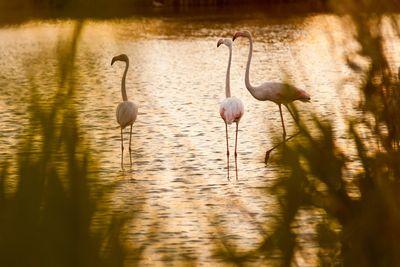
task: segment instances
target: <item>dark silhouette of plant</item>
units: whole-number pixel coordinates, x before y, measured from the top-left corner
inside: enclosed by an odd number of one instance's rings
[[[4,162],[0,176],[0,266],[123,266],[126,254],[125,246],[121,240],[123,229],[128,217],[112,215],[108,220],[94,219],[97,211],[107,209],[103,202],[112,188],[97,185],[95,173],[96,165],[91,156],[92,152],[89,146],[81,142],[84,137],[79,131],[79,123],[72,99],[75,91],[74,80],[74,62],[83,22],[77,22],[71,41],[60,42],[58,51],[59,67],[59,88],[55,93],[50,106],[43,106],[33,81],[31,87],[31,99],[29,111],[30,119],[26,129],[30,134],[20,139],[16,167]],[[17,168],[11,172],[16,173],[16,177],[11,175],[10,168]],[[137,257],[141,250],[136,250]]]
[[[280,155],[276,162],[284,169],[288,170],[288,174],[279,176],[279,181],[272,190],[278,197],[282,213],[275,223],[275,228],[272,234],[267,234],[263,243],[253,251],[240,255],[228,256],[232,259],[257,255],[269,259],[279,254],[282,266],[290,266],[297,262],[295,255],[299,234],[294,229],[300,210],[319,210],[323,217],[316,228],[319,262],[321,266],[400,266],[400,249],[398,245],[400,238],[400,153],[399,149],[400,127],[400,86],[397,73],[393,73],[388,62],[388,53],[385,43],[384,27],[391,26],[399,38],[398,26],[396,19],[388,12],[395,8],[392,1],[363,1],[331,1],[331,7],[339,16],[349,16],[355,27],[355,38],[360,46],[358,54],[370,62],[368,70],[357,66],[357,71],[363,71],[363,82],[359,88],[362,96],[357,106],[361,113],[356,117],[347,116],[349,139],[353,141],[357,152],[355,156],[349,151],[339,148],[331,122],[322,122],[315,114],[312,125],[307,125],[299,118],[299,124],[302,134],[280,148]],[[358,163],[360,167],[351,169],[353,163]],[[349,68],[355,65],[352,61]]]

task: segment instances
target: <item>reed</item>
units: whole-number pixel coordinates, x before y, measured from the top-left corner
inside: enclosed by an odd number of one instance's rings
[[[363,1],[331,1],[331,7],[337,15],[350,17],[355,29],[354,37],[360,47],[357,54],[369,62],[367,69],[358,66],[353,62],[349,62],[349,67],[363,76],[363,81],[358,89],[362,95],[357,106],[361,112],[357,117],[347,116],[347,135],[356,148],[356,155],[339,147],[332,122],[322,121],[318,114],[314,114],[313,123],[307,124],[299,117],[299,124],[302,134],[280,148],[280,155],[276,161],[280,168],[288,170],[287,174],[281,175],[273,188],[266,193],[274,193],[278,197],[281,213],[273,224],[272,233],[264,233],[265,239],[259,246],[247,253],[235,253],[234,247],[224,244],[220,254],[223,259],[239,264],[255,257],[266,260],[279,259],[280,265],[289,266],[298,263],[299,250],[302,233],[297,229],[300,213],[317,212],[322,216],[317,222],[315,239],[320,266],[400,266],[400,250],[398,244],[400,237],[400,154],[399,146],[400,132],[400,85],[397,71],[390,67],[389,59],[390,55],[385,44],[385,28],[390,27],[395,33],[397,39],[400,35],[398,21],[389,11],[394,10],[393,1]],[[360,166],[357,168],[349,168],[356,163]]]
[[[32,80],[31,89],[31,98],[29,112],[29,125],[25,128],[31,134],[20,136],[19,140],[16,164],[9,162],[3,162],[0,174],[0,266],[123,266],[126,254],[125,246],[121,239],[126,222],[132,217],[120,215],[112,215],[107,219],[96,219],[96,214],[109,208],[104,204],[113,185],[101,186],[97,185],[96,164],[90,145],[87,145],[81,132],[76,110],[71,102],[75,92],[74,60],[79,44],[79,39],[84,23],[77,22],[71,38],[67,41],[60,42],[58,49],[59,86],[52,98],[50,105],[43,106],[38,89]],[[16,177],[10,174],[16,172]]]

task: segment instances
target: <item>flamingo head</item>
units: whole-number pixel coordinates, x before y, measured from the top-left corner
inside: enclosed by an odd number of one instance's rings
[[[129,59],[127,55],[125,54],[121,54],[112,58],[111,65],[115,64],[114,63],[114,62],[119,61],[123,61],[127,63],[129,62]]]
[[[310,102],[311,98],[309,94],[303,90],[299,90],[299,97],[298,99],[303,102]]]
[[[250,32],[248,31],[239,31],[235,33],[232,39],[232,41],[235,41],[236,38],[241,37],[245,37],[250,39],[252,37]]]
[[[231,40],[226,38],[227,39],[219,39],[217,45],[218,48],[221,44],[224,44],[229,47],[232,47],[232,42]]]

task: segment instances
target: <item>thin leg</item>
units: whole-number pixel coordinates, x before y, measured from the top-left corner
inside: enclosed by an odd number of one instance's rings
[[[282,111],[281,104],[278,104],[279,108],[281,120],[283,131],[283,141],[276,145],[272,148],[266,151],[265,158],[266,165],[270,157],[270,153],[279,146],[284,143],[288,141],[298,134],[298,133],[286,139],[286,133],[283,116]],[[292,112],[286,104],[284,104],[288,110],[295,121],[298,126],[297,118],[296,120],[296,118]]]
[[[237,145],[238,129],[238,121],[236,124],[236,131],[235,146],[235,164],[236,176],[236,180],[238,180],[238,176],[237,161]]]
[[[282,125],[283,129],[283,140],[287,139],[286,138],[286,132],[285,128],[284,121],[282,113],[281,104],[277,105],[279,106],[279,108],[281,120]]]
[[[132,131],[132,124],[130,127],[130,132],[129,147],[130,160],[130,164],[132,167],[132,163],[131,150],[131,145]]]
[[[265,156],[265,164],[267,164],[269,160],[270,156],[270,153],[275,149],[273,148],[268,150],[267,149]]]
[[[299,126],[297,118],[295,117],[293,112],[291,110],[288,105],[285,105],[285,106],[291,115],[297,125]]]
[[[124,149],[123,142],[123,130],[121,126],[121,167],[123,170],[123,158],[124,154],[123,153]]]
[[[227,152],[227,176],[228,180],[230,180],[229,175],[229,151],[228,136],[228,130],[227,125],[225,122],[226,130],[226,136]]]
[[[267,164],[270,157],[270,153],[274,150],[281,145],[286,143],[286,142],[290,140],[296,136],[300,134],[300,132],[297,132],[297,133],[293,135],[282,141],[267,151],[266,150],[265,160],[265,164]]]

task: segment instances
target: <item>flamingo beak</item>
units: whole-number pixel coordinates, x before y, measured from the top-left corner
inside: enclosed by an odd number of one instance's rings
[[[116,57],[113,57],[111,63],[111,67],[113,65],[116,60]]]
[[[306,100],[308,101],[306,102],[310,102],[311,100],[311,98],[309,94],[305,92],[304,92]]]
[[[241,37],[241,33],[240,32],[236,32],[233,37],[232,40],[232,41],[236,41],[234,40],[239,37],[240,35]]]
[[[301,92],[300,96],[300,100],[303,102],[310,102],[311,100],[311,98],[309,94],[304,91],[302,92]]]
[[[220,39],[217,44],[217,48],[218,47],[222,44],[223,44],[223,40],[221,39]]]

